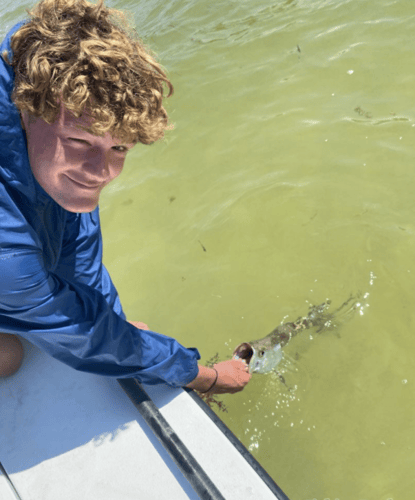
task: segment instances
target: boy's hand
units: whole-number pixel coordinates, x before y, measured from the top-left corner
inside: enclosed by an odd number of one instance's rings
[[[221,362],[213,366],[218,371],[218,378],[216,383],[210,392],[212,394],[235,393],[243,390],[243,388],[247,385],[251,378],[251,375],[248,371],[248,366],[244,361],[232,359],[230,360]]]
[[[234,393],[241,391],[247,384],[251,378],[251,374],[248,371],[248,367],[244,361],[232,359],[214,365],[213,369],[199,365],[199,375],[189,384],[186,387],[198,390],[203,393],[215,394]],[[215,384],[216,375],[217,371],[217,379]]]

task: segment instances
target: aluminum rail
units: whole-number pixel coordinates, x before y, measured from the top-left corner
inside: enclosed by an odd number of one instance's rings
[[[7,472],[4,468],[1,462],[0,463],[0,474],[3,474],[10,488],[13,495],[15,496],[16,500],[22,500],[22,499],[15,487],[9,476]]]
[[[119,384],[136,407],[150,428],[169,454],[186,479],[190,484],[201,500],[226,500],[187,448],[180,439],[143,388],[139,382],[135,379],[130,378],[128,379],[118,379]]]

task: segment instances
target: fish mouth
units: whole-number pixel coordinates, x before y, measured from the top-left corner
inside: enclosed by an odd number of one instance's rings
[[[246,343],[239,344],[235,349],[233,354],[235,359],[241,359],[248,365],[250,373],[257,373],[266,374],[273,370],[280,362],[282,358],[282,352],[280,343],[276,345],[271,349],[265,350],[256,350],[251,344],[244,342]]]
[[[233,353],[233,356],[243,360],[244,361],[249,365],[251,359],[254,354],[254,350],[252,346],[248,343],[244,342],[246,343],[239,344],[235,349]]]
[[[235,349],[233,355],[234,359],[240,359],[245,362],[248,367],[249,373],[253,373],[253,365],[249,363],[251,363],[251,359],[255,356],[256,352],[254,348],[250,344],[245,342],[246,343],[239,344]]]

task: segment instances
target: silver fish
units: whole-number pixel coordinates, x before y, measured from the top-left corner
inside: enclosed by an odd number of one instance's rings
[[[282,348],[294,337],[300,332],[308,328],[316,327],[318,332],[335,328],[339,319],[343,319],[353,312],[359,304],[357,300],[351,296],[346,302],[331,314],[326,312],[330,305],[331,301],[327,301],[317,306],[311,306],[307,315],[308,316],[300,317],[294,322],[290,322],[280,325],[264,338],[240,344],[236,347],[233,354],[235,359],[242,359],[248,364],[250,373],[259,373],[263,374],[268,373],[274,369],[279,364],[283,357]]]

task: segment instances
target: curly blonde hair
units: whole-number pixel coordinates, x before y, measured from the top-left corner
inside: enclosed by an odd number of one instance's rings
[[[123,13],[106,7],[103,0],[93,4],[85,0],[43,0],[29,12],[30,20],[13,35],[11,42],[13,57],[10,62],[5,52],[2,57],[15,69],[15,83],[12,99],[20,112],[26,111],[33,116],[40,117],[49,124],[55,122],[61,103],[78,118],[86,111],[94,120],[88,131],[93,134],[102,135],[109,132],[120,140],[129,143],[141,142],[148,145],[161,138],[169,127],[167,114],[162,104],[166,85],[168,89],[168,97],[173,93],[173,88],[165,73],[128,24]]]

